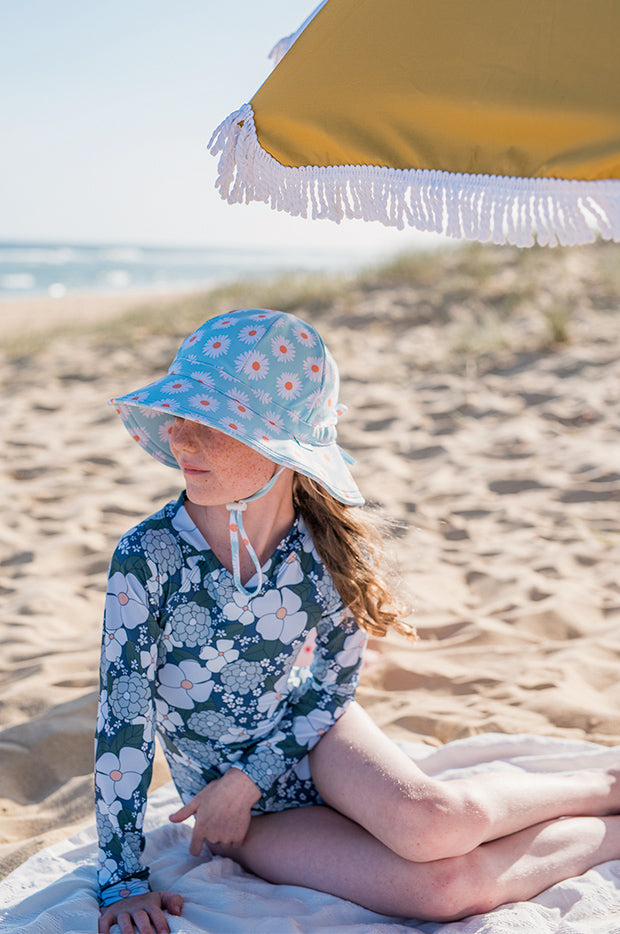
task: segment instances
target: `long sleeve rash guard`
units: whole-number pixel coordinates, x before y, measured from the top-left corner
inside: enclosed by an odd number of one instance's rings
[[[231,574],[223,567],[189,517],[182,496],[127,533],[118,544],[110,566],[104,624],[95,771],[96,809],[100,844],[99,873],[102,906],[149,889],[148,872],[140,857],[145,843],[142,828],[157,732],[175,784],[184,803],[233,765],[251,777],[263,794],[253,813],[315,803],[306,754],[337,719],[355,694],[366,636],[343,605],[300,517],[263,568],[265,579],[260,592],[250,599],[234,587]],[[300,666],[298,656],[311,639],[315,643],[310,667]]]

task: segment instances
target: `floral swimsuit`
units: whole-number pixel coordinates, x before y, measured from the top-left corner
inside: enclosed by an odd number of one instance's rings
[[[184,803],[233,765],[247,774],[263,792],[253,814],[321,803],[309,770],[307,754],[345,709],[355,693],[366,636],[346,610],[300,516],[263,568],[264,582],[258,594],[250,598],[240,592],[186,512],[183,495],[127,533],[118,544],[110,567],[103,636],[95,779],[97,821],[100,844],[99,877],[102,905],[149,890],[148,871],[140,862],[144,841],[142,828],[154,752],[154,732],[158,734],[176,787]],[[299,655],[314,640],[311,666],[300,666]]]

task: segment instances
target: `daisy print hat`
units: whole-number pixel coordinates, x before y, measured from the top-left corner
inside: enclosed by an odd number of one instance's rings
[[[184,340],[166,376],[134,392],[111,400],[130,435],[155,459],[171,467],[179,467],[169,448],[169,432],[177,416],[223,431],[280,465],[291,468],[317,481],[336,498],[347,505],[361,505],[364,501],[348,467],[354,460],[336,444],[338,418],[346,409],[338,403],[339,381],[337,365],[315,328],[290,314],[262,309],[242,309],[210,319]]]

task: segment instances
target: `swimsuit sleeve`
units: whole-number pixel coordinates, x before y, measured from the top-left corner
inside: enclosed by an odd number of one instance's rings
[[[101,906],[108,905],[124,897],[149,891],[148,870],[141,864],[141,854],[144,847],[143,822],[154,754],[154,681],[157,657],[157,611],[151,604],[148,588],[151,571],[145,558],[121,540],[110,565],[106,598],[101,659],[101,674],[95,757],[95,799],[99,846],[98,874]]]
[[[357,687],[363,655],[368,635],[361,629],[339,599],[337,608],[323,614],[316,628],[316,641],[312,663],[306,668],[294,668],[292,672],[293,688],[284,714],[272,731],[247,751],[234,765],[247,774],[264,793],[270,788],[280,775],[296,765],[314,746],[345,710],[353,698]]]

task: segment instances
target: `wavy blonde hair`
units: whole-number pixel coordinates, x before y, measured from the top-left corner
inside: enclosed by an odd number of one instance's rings
[[[336,499],[314,480],[296,472],[293,479],[293,499],[311,534],[316,550],[327,568],[344,603],[352,612],[361,628],[375,636],[384,637],[390,629],[411,638],[416,638],[416,630],[401,619],[406,609],[391,591],[379,572],[378,567],[382,549],[382,540],[378,529],[357,507],[347,506]]]

